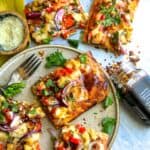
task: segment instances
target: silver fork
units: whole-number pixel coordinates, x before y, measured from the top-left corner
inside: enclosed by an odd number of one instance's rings
[[[17,69],[13,71],[7,83],[4,85],[0,87],[0,92],[8,87],[8,85],[18,82],[25,80],[31,76],[39,66],[40,65],[42,61],[34,54],[33,54],[27,58]]]

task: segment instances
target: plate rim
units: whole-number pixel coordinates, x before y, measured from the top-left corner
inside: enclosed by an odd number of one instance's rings
[[[22,55],[26,55],[25,54],[32,51],[36,49],[49,48],[56,48],[60,49],[58,48],[62,49],[60,48],[66,49],[66,50],[75,52],[80,54],[86,52],[86,51],[73,48],[68,46],[58,45],[54,45],[44,44],[46,45],[35,46],[26,49],[20,53],[19,53],[11,58],[5,63],[0,67],[0,72],[13,61],[13,60]],[[112,149],[111,148],[114,142],[117,135],[117,134],[119,127],[120,121],[120,117],[119,102],[116,92],[116,90],[108,74],[104,69],[102,66],[102,70],[107,79],[112,90],[113,95],[115,100],[116,106],[116,125],[113,132],[112,136],[110,140],[110,142],[108,146],[108,149]],[[97,59],[98,63],[101,63],[98,61]]]

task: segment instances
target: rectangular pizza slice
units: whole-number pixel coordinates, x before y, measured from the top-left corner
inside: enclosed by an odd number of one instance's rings
[[[76,31],[76,29],[80,28],[84,28],[87,20],[87,13],[84,12],[79,1],[80,0],[34,0],[34,1],[26,5],[25,9],[25,13],[28,23],[31,36],[35,41],[36,42],[40,44],[41,43],[48,44],[53,37],[62,36],[63,38],[67,38],[68,37]]]
[[[75,125],[70,125],[64,126],[61,130],[60,136],[59,137],[56,141],[54,146],[55,150],[65,149],[74,150],[107,150],[108,148],[108,143],[109,137],[106,133],[98,132],[93,129],[89,128],[87,128],[81,124],[77,124]]]
[[[108,85],[103,73],[102,69],[100,65],[93,57],[91,53],[84,53],[86,54],[81,54],[75,58],[69,59],[66,62],[63,67],[59,67],[57,68],[52,72],[46,76],[40,79],[32,88],[33,93],[37,96],[45,109],[46,113],[48,117],[56,127],[60,127],[65,125],[67,123],[74,119],[94,105],[104,100],[108,93]]]
[[[40,144],[39,144],[41,129],[42,127],[41,120],[45,115],[41,108],[36,104],[31,104],[24,102],[20,102],[12,100],[5,99],[3,96],[0,96],[0,150],[40,150]]]
[[[132,32],[132,23],[134,15],[135,10],[138,4],[138,0],[94,0],[93,5],[91,9],[88,24],[85,30],[84,35],[83,41],[90,44],[94,44],[95,46],[103,48],[112,52],[118,55],[125,53],[125,51],[123,47],[123,45],[128,43],[130,41]]]

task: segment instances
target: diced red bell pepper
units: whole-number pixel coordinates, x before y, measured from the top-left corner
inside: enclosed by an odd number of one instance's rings
[[[0,143],[0,150],[4,150],[4,147],[2,143]]]
[[[13,120],[13,116],[11,112],[8,108],[7,108],[2,111],[4,112],[6,119],[7,123],[9,123]]]
[[[40,144],[38,143],[37,142],[36,149],[37,150],[42,150],[40,148]]]
[[[80,144],[81,140],[80,142],[80,139],[73,137],[71,137],[69,141],[74,144],[76,145]]]
[[[104,20],[105,19],[105,15],[102,14],[100,17],[100,20]]]
[[[74,71],[72,69],[68,68],[59,68],[61,69],[57,69],[55,72],[55,75],[58,77],[68,75],[72,73]]]
[[[86,130],[86,129],[83,125],[79,124],[77,124],[76,127],[80,133],[84,133]]]
[[[50,13],[55,10],[51,7],[47,7],[46,10],[46,12]]]
[[[72,15],[70,14],[66,15],[64,15],[62,21],[62,23],[63,29],[67,29],[73,26],[74,24],[75,26],[75,21]]]
[[[34,131],[38,131],[36,132],[41,131],[41,130],[42,127],[41,122],[37,122],[35,126]]]
[[[48,106],[49,104],[49,99],[46,97],[42,97],[41,101],[43,105]]]
[[[58,150],[65,150],[67,149],[62,146],[59,146],[55,149]]]

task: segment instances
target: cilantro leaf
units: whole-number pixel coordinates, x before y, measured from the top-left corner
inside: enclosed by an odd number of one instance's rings
[[[19,109],[17,104],[13,104],[12,106],[11,104],[11,108],[13,112],[18,112]]]
[[[2,90],[4,95],[6,98],[10,98],[20,93],[25,86],[25,83],[21,82],[19,83],[14,83],[10,85],[5,89]]]
[[[49,88],[50,87],[54,87],[55,86],[54,82],[50,79],[48,79],[46,83],[46,87]]]
[[[44,43],[42,44],[48,44],[53,40],[51,39],[53,38],[49,37],[45,39],[44,38],[42,42]]]
[[[2,123],[4,121],[5,117],[0,111],[0,123]]]
[[[82,54],[78,57],[80,58],[80,62],[84,64],[86,63],[87,59],[87,58],[86,54]]]
[[[109,117],[107,117],[103,119],[102,122],[102,131],[110,135],[113,133],[114,128],[116,124],[116,119]]]
[[[34,108],[32,109],[31,109],[28,113],[32,115],[36,114],[36,109]]]
[[[109,95],[103,103],[103,106],[105,109],[114,103],[113,102],[111,95],[110,97]]]
[[[46,68],[50,68],[54,66],[64,66],[64,65],[66,61],[66,60],[62,54],[61,52],[57,51],[51,54],[47,57],[46,58],[46,66],[45,64]]]
[[[106,27],[113,25],[117,25],[120,24],[121,20],[121,18],[119,12],[115,7],[114,4],[115,4],[115,0],[112,5],[109,7],[107,7],[103,5],[100,6],[100,12],[105,15],[105,18],[102,22],[101,20],[102,25],[104,25]]]
[[[79,40],[71,39],[66,40],[68,41],[69,45],[75,48],[77,48],[79,44]]]

